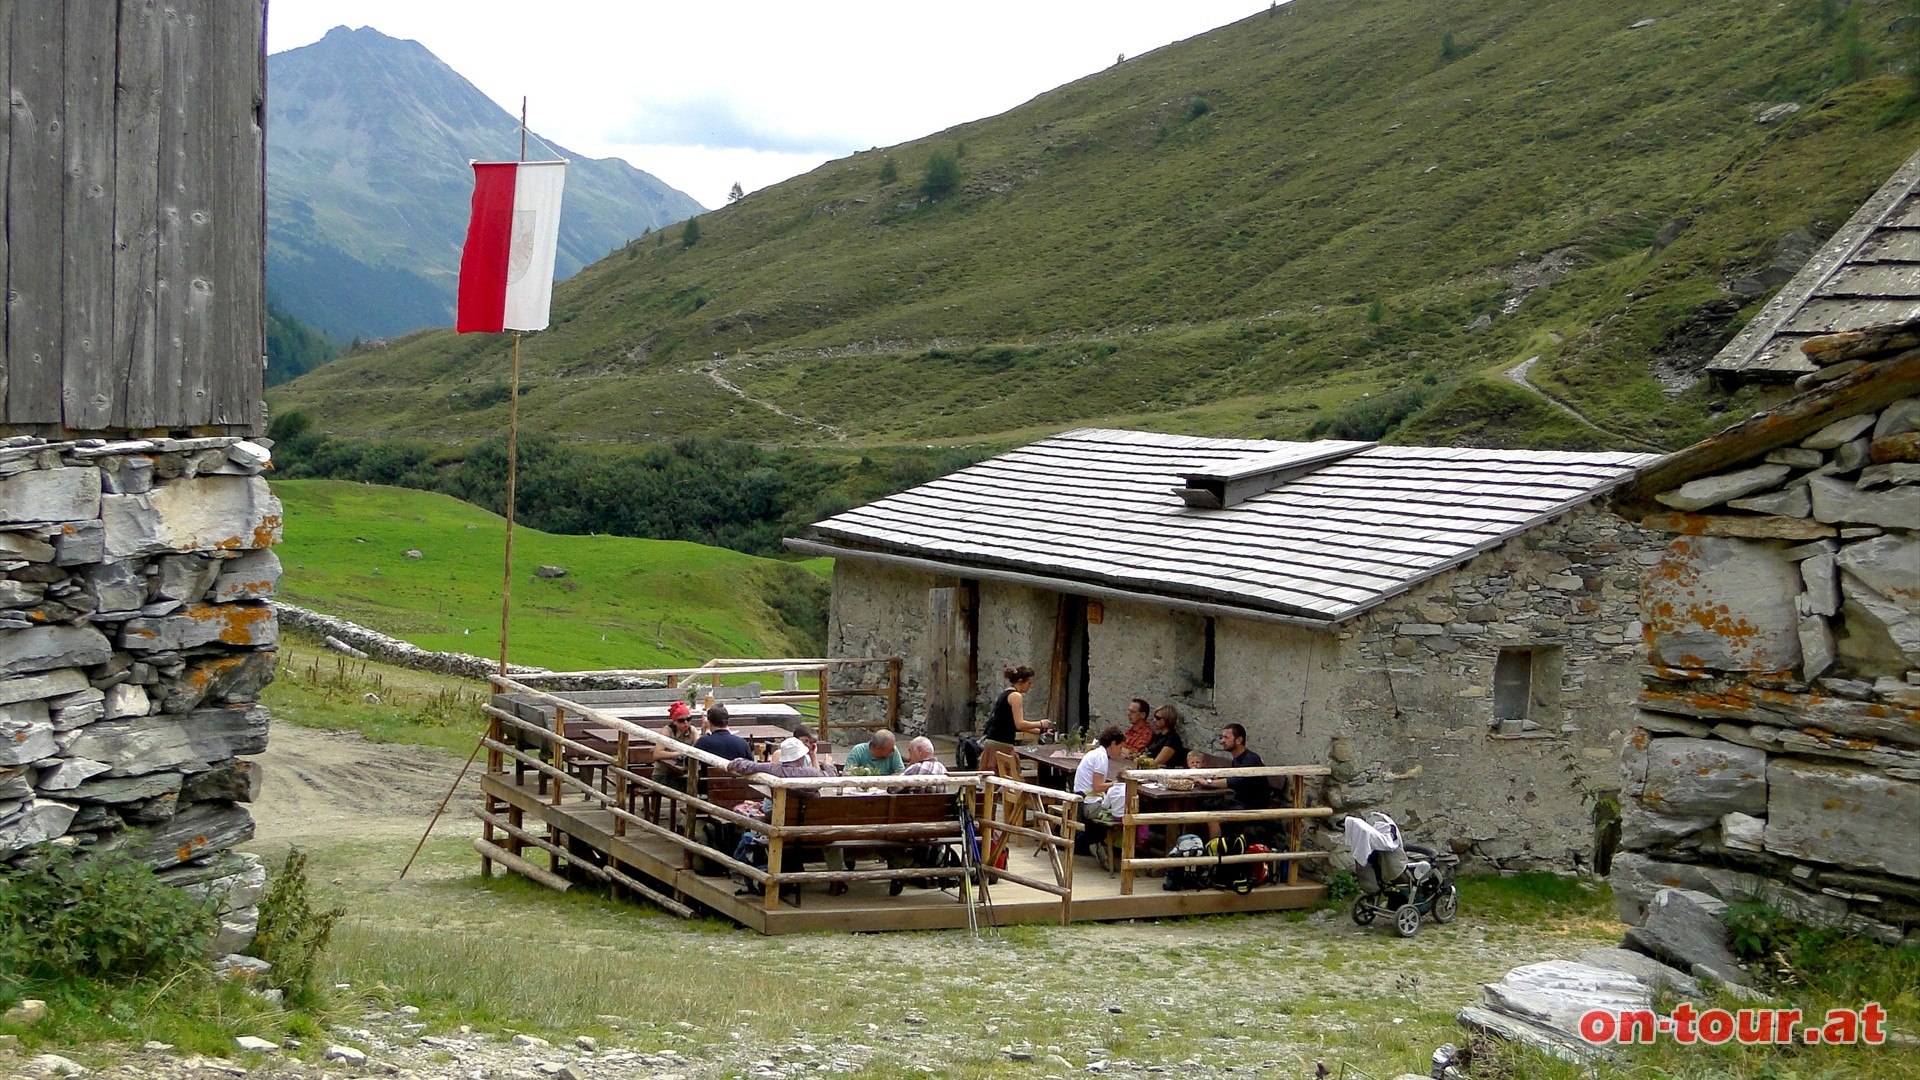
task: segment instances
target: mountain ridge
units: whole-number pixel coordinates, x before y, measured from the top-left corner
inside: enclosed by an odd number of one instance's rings
[[[1810,1],[1755,11],[1731,0],[1693,4],[1648,22],[1598,0],[1535,5],[1479,0],[1443,7],[1298,0],[1072,82],[1009,111],[893,147],[850,155],[701,217],[697,238],[680,229],[630,244],[556,289],[554,330],[528,338],[523,422],[567,437],[616,442],[703,433],[777,443],[905,444],[1023,440],[1081,423],[1288,439],[1319,434],[1574,448],[1680,446],[1744,405],[1698,379],[1699,365],[1755,311],[1767,292],[1732,288],[1772,262],[1785,235],[1826,236],[1920,140],[1908,81],[1875,73],[1910,63],[1911,47],[1885,10],[1847,32]],[[450,407],[464,385],[501,377],[500,344],[431,331],[295,381],[274,398],[339,434],[467,440],[500,430],[506,410]],[[940,153],[958,162],[958,183],[936,192],[928,168]],[[1500,374],[1537,356],[1524,386]],[[1842,74],[1857,41],[1869,61]]]
[[[337,338],[383,338],[452,322],[452,301],[471,185],[468,160],[512,160],[519,155],[518,121],[417,41],[392,38],[375,29],[340,26],[315,43],[268,57],[268,288],[284,310]],[[556,273],[563,278],[636,236],[704,211],[700,203],[620,159],[590,159],[546,142],[571,161]]]

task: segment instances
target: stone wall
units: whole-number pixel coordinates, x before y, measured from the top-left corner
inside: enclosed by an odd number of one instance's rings
[[[1623,852],[1612,878],[1624,920],[1638,924],[1655,889],[1672,884],[1732,899],[1757,895],[1805,921],[1848,926],[1891,943],[1920,918],[1920,670],[1920,402],[1912,397],[1879,410],[1841,418],[1803,439],[1654,495],[1674,512],[1650,515],[1646,524],[1674,534],[1644,585],[1649,660],[1624,773]]]
[[[19,858],[38,842],[127,847],[178,883],[223,894],[224,947],[250,933],[250,909],[263,877],[257,862],[222,854],[253,834],[247,806],[259,788],[260,773],[246,757],[266,749],[270,717],[256,699],[275,669],[277,621],[267,602],[281,574],[272,547],[281,536],[281,507],[259,474],[270,465],[266,444],[231,438],[50,442],[18,436],[0,441],[0,861]]]
[[[1619,719],[1637,689],[1635,665],[1641,633],[1638,585],[1645,564],[1653,558],[1648,540],[1633,524],[1589,505],[1554,519],[1340,627],[1336,648],[1312,674],[1327,687],[1300,715],[1281,715],[1275,738],[1288,760],[1327,761],[1334,770],[1325,798],[1338,814],[1382,808],[1421,842],[1448,847],[1465,858],[1505,869],[1576,870],[1593,866],[1597,811],[1618,789],[1617,755],[1627,727]],[[1501,722],[1495,715],[1495,673],[1503,648],[1529,657],[1526,715]]]

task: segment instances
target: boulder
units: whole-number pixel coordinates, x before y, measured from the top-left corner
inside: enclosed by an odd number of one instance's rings
[[[265,707],[199,709],[165,723],[150,722],[144,718],[102,721],[81,729],[65,750],[68,756],[89,758],[110,764],[114,776],[133,776],[192,764],[204,766],[239,755],[258,754],[266,748],[270,717]]]
[[[1653,1008],[1653,989],[1633,974],[1566,960],[1552,960],[1514,968],[1499,982],[1483,986],[1487,1006],[1500,1012],[1578,1036],[1580,1017],[1595,1008],[1615,1012]]]
[[[123,625],[120,638],[121,646],[131,651],[180,650],[218,642],[237,647],[270,645],[277,639],[277,623],[272,609],[264,604],[191,604],[170,615],[159,618],[138,618],[129,620]]]
[[[1862,414],[1834,422],[1801,442],[1802,447],[1818,450],[1832,450],[1852,441],[1871,430],[1876,424],[1877,418],[1875,414]]]
[[[100,473],[93,468],[61,467],[18,474],[0,480],[0,523],[75,521],[100,517],[102,499]]]
[[[230,803],[209,802],[192,805],[182,810],[169,821],[148,830],[135,852],[157,868],[170,867],[228,849],[252,837],[254,828],[252,819],[245,809]]]
[[[1764,819],[1737,812],[1732,812],[1723,816],[1720,823],[1723,847],[1728,850],[1753,854],[1761,853],[1764,848],[1764,831],[1766,823]]]
[[[28,533],[12,532],[0,533],[0,559],[19,560],[44,563],[53,561],[56,553],[53,545]]]
[[[1707,815],[1714,819],[1733,810],[1764,814],[1766,803],[1766,752],[1716,739],[1684,738],[1634,739],[1628,741],[1622,755],[1623,793],[1677,815]]]
[[[1617,948],[1591,948],[1576,957],[1579,963],[1587,966],[1621,972],[1631,976],[1655,992],[1666,991],[1689,997],[1697,996],[1702,992],[1699,982],[1691,976],[1641,953]]]
[[[0,827],[0,859],[36,845],[64,836],[78,809],[74,804],[41,798],[29,803],[22,814]]]
[[[1908,604],[1889,598],[1850,573],[1842,573],[1841,578],[1844,616],[1850,638],[1879,633],[1898,653],[1898,658],[1891,661],[1889,668],[1911,667],[1920,664],[1920,619]],[[1891,670],[1863,669],[1875,674],[1891,674]]]
[[[1735,671],[1774,671],[1792,669],[1800,664],[1797,599],[1803,585],[1799,568],[1771,545],[1720,537],[1681,536],[1669,543],[1643,583],[1642,609],[1651,635],[1652,659],[1667,666]]]
[[[1796,485],[1782,491],[1769,492],[1728,500],[1727,505],[1732,508],[1791,518],[1802,518],[1809,515],[1811,508],[1810,496],[1805,485]]]
[[[1888,776],[1883,771],[1846,764],[1804,761],[1779,756],[1769,763],[1767,821],[1763,842],[1768,853],[1859,870],[1877,870],[1898,877],[1920,880],[1920,846],[1912,840],[1920,828],[1920,784]]]
[[[101,562],[105,559],[104,526],[97,519],[63,523],[52,537],[56,552],[56,563],[61,566],[76,566]]]
[[[1882,409],[1873,428],[1872,437],[1876,439],[1913,432],[1920,431],[1920,396],[1898,401]]]
[[[1910,530],[1920,529],[1920,487],[1901,487],[1888,490],[1861,491],[1848,481],[1831,476],[1814,476],[1809,484],[1813,505],[1813,516],[1819,521],[1831,524],[1877,525]]]
[[[1716,896],[1692,890],[1669,888],[1657,891],[1649,904],[1645,922],[1626,931],[1625,946],[1671,964],[1697,977],[1737,986],[1745,986],[1750,979],[1728,946],[1730,932],[1723,919],[1728,905]]]
[[[27,764],[53,756],[59,750],[46,706],[43,701],[26,701],[0,706],[0,766]]]
[[[1798,634],[1802,659],[1801,666],[1801,677],[1809,681],[1820,677],[1831,667],[1836,658],[1836,644],[1828,620],[1817,614],[1806,616],[1799,621]]]
[[[89,626],[34,626],[0,635],[0,678],[67,668],[86,667],[107,661],[113,649],[103,634]]]
[[[264,480],[256,476],[208,476],[166,484],[146,494],[108,495],[101,499],[101,513],[105,520],[107,552],[113,559],[187,551],[246,550],[271,547],[281,538],[282,507]]]
[[[1837,562],[1834,555],[1825,552],[1807,557],[1799,562],[1809,614],[1832,615],[1838,611],[1840,600],[1837,576]]]
[[[219,561],[196,555],[168,555],[155,560],[156,573],[152,580],[151,599],[169,599],[194,602],[201,600],[221,570]]]
[[[283,569],[276,554],[271,549],[260,549],[222,562],[219,566],[219,574],[206,598],[214,603],[224,603],[239,600],[266,600],[274,594]]]
[[[1841,925],[1848,917],[1848,906],[1843,900],[1798,888],[1772,877],[1714,866],[1662,861],[1638,852],[1624,851],[1615,854],[1609,876],[1620,920],[1632,926],[1643,922],[1654,895],[1664,888],[1675,887],[1704,892],[1726,899],[1757,897],[1799,921],[1817,925]]]
[[[85,580],[95,599],[97,611],[107,612],[136,611],[146,602],[146,579],[140,562],[124,561],[107,562],[87,568],[84,572]]]
[[[1762,464],[1733,472],[1695,479],[1674,490],[1657,494],[1655,498],[1663,504],[1682,511],[1694,511],[1777,486],[1793,471],[1788,465]]]
[[[0,680],[0,706],[35,699],[51,698],[84,690],[88,687],[88,679],[82,672],[71,670],[60,670],[40,674]]]

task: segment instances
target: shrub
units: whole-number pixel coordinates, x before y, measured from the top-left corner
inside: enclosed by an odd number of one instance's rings
[[[217,924],[212,902],[169,885],[155,875],[151,866],[126,850],[101,851],[50,845],[41,848],[16,868],[0,873],[0,1000],[11,1000],[33,985],[63,985],[79,980],[144,980],[165,978],[203,958]]]
[[[701,235],[701,227],[698,217],[688,218],[683,227],[681,244],[683,248],[690,248],[699,242]]]
[[[878,177],[880,183],[884,185],[893,184],[899,180],[898,169],[891,158],[884,161]]]
[[[941,198],[958,190],[961,180],[961,173],[957,157],[952,153],[936,150],[930,158],[922,185],[923,194],[932,199]]]
[[[1212,111],[1212,107],[1205,97],[1196,95],[1189,102],[1187,116],[1188,120],[1196,120]]]
[[[1356,875],[1352,870],[1341,869],[1333,872],[1327,879],[1328,901],[1335,904],[1346,904],[1359,895],[1359,887]]]
[[[337,921],[347,913],[344,908],[319,909],[314,905],[306,873],[307,855],[297,848],[290,848],[282,867],[272,876],[259,906],[258,929],[250,952],[272,965],[268,983],[283,990],[294,1005],[310,1004],[316,991],[314,978],[320,956]]]

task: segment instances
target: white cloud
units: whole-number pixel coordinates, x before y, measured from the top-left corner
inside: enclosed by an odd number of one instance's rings
[[[274,0],[269,6],[269,43],[273,52],[310,44],[335,25],[371,26],[389,35],[418,41],[512,112],[528,97],[532,128],[582,153],[621,156],[714,207],[736,179],[751,190],[857,149],[894,144],[1001,111],[1112,64],[1117,54],[1136,55],[1265,9],[1258,0],[976,0],[963,6],[841,0],[828,4],[743,0],[714,5],[671,5],[615,0]]]

